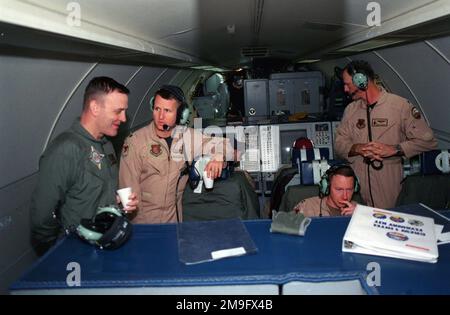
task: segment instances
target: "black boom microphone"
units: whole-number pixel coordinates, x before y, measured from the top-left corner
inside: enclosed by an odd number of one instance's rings
[[[166,124],[164,124],[163,127],[164,130],[166,131],[170,130],[170,127]]]

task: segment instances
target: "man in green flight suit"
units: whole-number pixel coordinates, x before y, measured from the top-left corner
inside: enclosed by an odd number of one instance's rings
[[[118,164],[112,144],[104,136],[117,136],[120,124],[126,121],[126,111],[128,107],[128,98],[129,90],[123,85],[108,77],[96,77],[90,81],[85,91],[82,114],[80,118],[76,119],[71,128],[56,137],[47,148],[41,157],[39,164],[39,173],[38,182],[32,198],[30,211],[31,216],[32,239],[36,252],[40,255],[53,245],[59,236],[66,232],[74,230],[83,218],[89,219],[94,216],[99,206],[113,205],[117,204],[116,190],[118,183]],[[138,203],[136,194],[132,194],[127,205],[123,205],[127,211],[134,211]]]

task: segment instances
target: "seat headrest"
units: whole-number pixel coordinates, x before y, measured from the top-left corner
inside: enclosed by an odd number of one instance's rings
[[[420,157],[421,165],[421,173],[424,175],[440,174],[444,173],[446,174],[450,173],[450,149],[445,149],[443,150],[434,150],[422,153]]]

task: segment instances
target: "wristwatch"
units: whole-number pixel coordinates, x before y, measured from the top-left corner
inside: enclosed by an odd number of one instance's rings
[[[398,144],[395,146],[396,150],[395,156],[403,156],[404,154],[404,153],[400,145],[401,144]]]

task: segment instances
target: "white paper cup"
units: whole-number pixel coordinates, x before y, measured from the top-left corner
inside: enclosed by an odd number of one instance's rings
[[[206,189],[212,189],[214,184],[214,180],[213,179],[208,177],[207,175],[207,171],[204,171],[203,174],[203,179],[205,186]]]
[[[132,191],[131,187],[128,187],[118,190],[117,191],[118,194],[122,204],[122,207],[125,208],[129,201],[129,196],[131,195]]]

